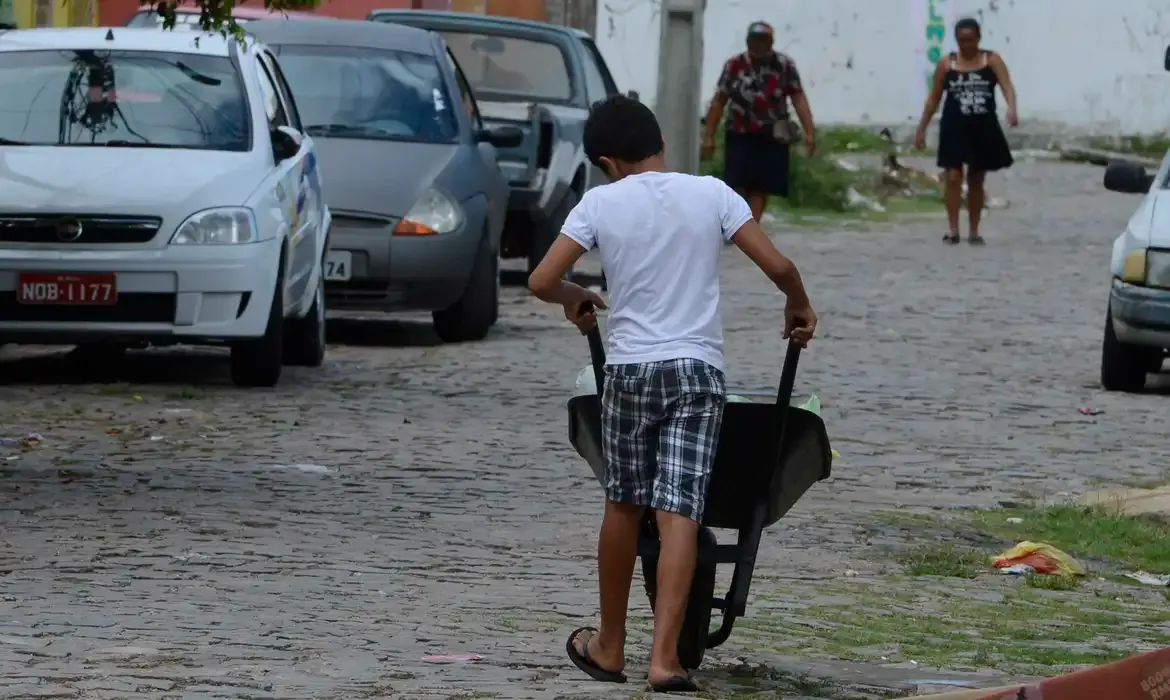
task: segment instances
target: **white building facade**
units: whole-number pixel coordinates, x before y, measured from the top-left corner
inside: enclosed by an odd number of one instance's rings
[[[1170,3],[1165,0],[707,0],[704,21],[702,93],[710,96],[724,60],[744,49],[744,32],[751,21],[764,20],[776,27],[776,48],[792,56],[801,72],[818,123],[908,127],[918,120],[934,61],[953,49],[953,22],[968,15],[981,21],[985,46],[1003,54],[1016,84],[1022,125],[1103,135],[1158,134],[1170,131],[1170,74],[1163,69],[1170,32]],[[658,89],[659,0],[598,0],[596,38],[621,89],[637,91],[653,107]]]

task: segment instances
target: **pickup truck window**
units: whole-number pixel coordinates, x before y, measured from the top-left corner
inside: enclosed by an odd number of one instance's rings
[[[35,145],[139,147],[248,151],[251,146],[251,119],[243,83],[233,63],[226,57],[141,51],[37,50],[0,52],[0,141]]]
[[[458,31],[441,31],[443,36],[476,93],[484,93],[489,100],[492,96],[547,102],[569,102],[573,97],[570,73],[564,52],[559,44],[515,37]]]
[[[604,89],[603,95],[599,99],[618,93],[618,89],[603,57],[595,43],[592,39],[582,39],[581,43],[585,46],[588,57],[585,61],[587,80],[595,79],[588,76],[595,72]]]

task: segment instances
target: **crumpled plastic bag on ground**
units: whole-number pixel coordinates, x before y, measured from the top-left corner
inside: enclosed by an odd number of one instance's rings
[[[992,565],[998,569],[1008,569],[1014,567],[1029,567],[1038,574],[1048,574],[1064,576],[1080,576],[1086,573],[1082,565],[1066,553],[1049,544],[1024,541],[1005,552],[992,558]]]

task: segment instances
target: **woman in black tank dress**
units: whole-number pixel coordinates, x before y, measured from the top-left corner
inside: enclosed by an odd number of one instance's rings
[[[932,92],[928,96],[915,141],[918,148],[925,147],[925,131],[945,94],[940,130],[937,164],[945,173],[945,197],[949,229],[943,240],[952,244],[960,242],[959,217],[962,200],[963,169],[966,165],[967,205],[969,228],[968,241],[973,244],[983,244],[979,229],[984,199],[984,173],[1009,167],[1014,161],[997,115],[995,89],[999,85],[1007,104],[1007,121],[1010,126],[1017,126],[1016,96],[1006,65],[998,54],[980,49],[981,28],[976,20],[968,18],[955,23],[955,35],[959,50],[938,62],[934,75]]]

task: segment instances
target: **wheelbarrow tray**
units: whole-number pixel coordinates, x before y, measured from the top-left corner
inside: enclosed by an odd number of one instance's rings
[[[775,403],[729,402],[725,407],[717,451],[702,524],[709,527],[739,529],[748,528],[761,495],[766,498],[763,526],[768,527],[782,518],[813,484],[831,476],[831,448],[823,420],[817,414],[792,406],[786,406],[787,416],[780,416],[781,406]],[[575,396],[568,403],[570,443],[589,465],[597,479],[604,485],[600,405],[598,395]],[[784,453],[780,454],[780,425],[784,433]]]

